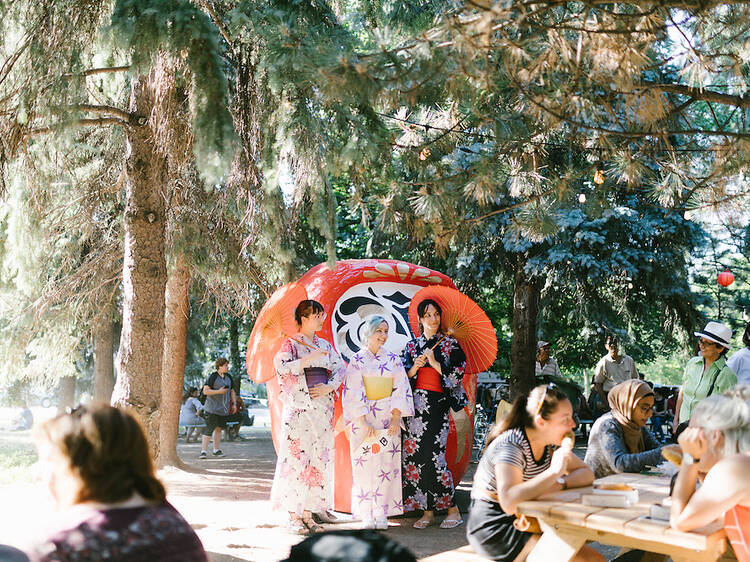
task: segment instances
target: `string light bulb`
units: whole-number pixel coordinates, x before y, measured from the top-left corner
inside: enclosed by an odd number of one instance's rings
[[[420,160],[424,161],[428,159],[431,155],[431,152],[429,148],[425,147],[421,151],[419,156]]]
[[[584,204],[586,201],[586,197],[585,193],[579,193],[578,197],[578,201],[580,204]]]

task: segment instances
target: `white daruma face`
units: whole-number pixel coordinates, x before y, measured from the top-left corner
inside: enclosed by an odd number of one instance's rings
[[[364,331],[364,323],[371,315],[379,315],[386,319],[388,326],[387,340],[382,344],[387,350],[400,355],[406,345],[413,337],[409,327],[408,310],[411,299],[423,286],[400,283],[372,281],[374,282],[364,282],[349,288],[339,297],[332,312],[331,327],[335,340],[335,347],[347,363],[354,354],[368,344]]]

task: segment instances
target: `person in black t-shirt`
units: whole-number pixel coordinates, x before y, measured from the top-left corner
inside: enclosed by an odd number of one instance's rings
[[[228,359],[221,357],[216,360],[216,371],[211,374],[203,386],[203,393],[206,397],[204,408],[206,415],[206,426],[203,431],[202,448],[199,458],[203,459],[207,458],[207,451],[210,438],[213,435],[213,457],[220,457],[224,455],[219,447],[221,440],[221,429],[225,427],[230,413],[230,407],[235,406],[237,398],[232,383],[232,379],[228,372]]]

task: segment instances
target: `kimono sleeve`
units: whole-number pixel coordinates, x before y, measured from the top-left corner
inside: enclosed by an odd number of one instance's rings
[[[331,374],[328,384],[333,386],[334,390],[337,390],[344,380],[346,375],[347,366],[342,358],[329,342],[323,340],[328,351],[328,363]]]
[[[362,377],[362,373],[359,367],[353,359],[345,370],[343,375],[344,381],[342,388],[342,410],[345,421],[351,422],[367,414],[369,410],[367,403],[364,385]]]
[[[283,404],[298,409],[308,409],[311,405],[311,401],[302,371],[301,362],[298,356],[297,351],[292,341],[288,339],[282,345],[274,358],[274,364],[279,382],[280,392],[279,397]]]
[[[462,382],[466,367],[466,357],[458,342],[455,338],[449,337],[440,343],[440,348],[442,357],[441,366],[443,367],[442,380],[443,386],[448,395],[451,408],[455,411],[463,409],[468,403],[463,386]]]
[[[398,409],[401,413],[401,417],[414,416],[413,394],[409,380],[403,365],[398,356],[394,355],[392,359],[393,387],[394,388],[391,399],[391,409]]]
[[[415,339],[406,344],[401,357],[402,366],[407,373],[414,365],[415,360],[418,355],[418,350]],[[416,384],[416,376],[410,379],[406,376],[413,391]]]

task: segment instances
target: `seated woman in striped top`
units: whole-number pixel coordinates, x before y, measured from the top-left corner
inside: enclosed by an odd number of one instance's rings
[[[694,409],[688,428],[682,432],[678,440],[683,450],[683,458],[673,491],[670,524],[674,528],[685,532],[705,525],[723,516],[726,530],[737,558],[741,562],[750,561],[750,460],[750,408],[746,401],[750,396],[750,387],[737,386],[723,395],[712,395],[699,402]],[[698,479],[703,482],[701,486],[697,486]]]
[[[529,395],[516,398],[510,411],[488,434],[486,447],[476,472],[471,494],[470,516],[467,531],[468,541],[477,553],[492,560],[521,561],[526,559],[541,535],[522,531],[513,526],[517,505],[521,502],[534,499],[544,494],[572,487],[588,486],[595,480],[592,470],[572,452],[572,440],[561,446],[567,434],[576,427],[572,406],[566,395],[554,385],[535,387]],[[603,561],[602,555],[585,545],[577,552],[575,561]]]

